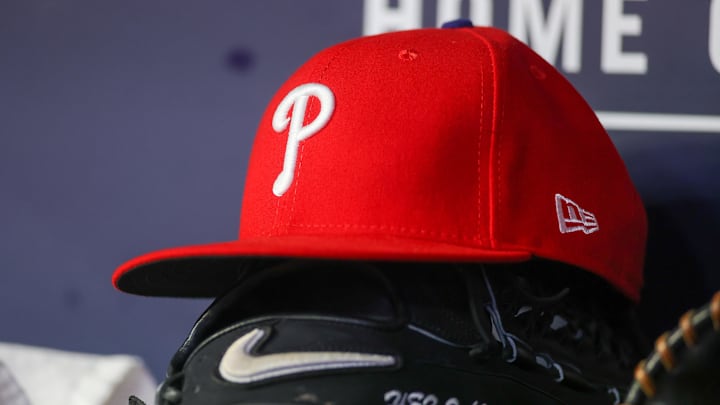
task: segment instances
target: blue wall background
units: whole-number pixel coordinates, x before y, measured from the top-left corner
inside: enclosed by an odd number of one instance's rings
[[[289,74],[312,54],[331,44],[363,34],[365,2],[321,0],[223,1],[208,2],[180,1],[3,0],[0,4],[0,320],[0,340],[97,353],[132,353],[143,357],[158,378],[194,321],[210,301],[129,296],[113,290],[109,277],[116,266],[135,255],[160,248],[233,239],[236,235],[247,158],[257,123],[269,99]],[[720,35],[719,1],[626,1],[623,12],[641,19],[641,33],[623,36],[623,52],[643,52],[648,60],[646,73],[605,73],[601,67],[602,15],[610,1],[542,0],[544,13],[560,3],[582,3],[581,69],[565,73],[597,111],[675,114],[666,128],[631,130],[609,122],[610,133],[648,207],[651,230],[643,305],[644,325],[651,334],[671,326],[686,307],[702,304],[720,284],[715,258],[720,234],[720,73],[709,55],[720,52],[720,38],[710,39],[711,32]],[[508,29],[509,10],[524,1],[491,1],[493,25]],[[421,26],[435,26],[437,1],[418,1],[422,6]],[[698,130],[669,130],[675,123],[698,123],[704,117]],[[473,2],[466,1],[461,3],[462,14],[468,17]],[[386,2],[387,7],[407,6],[409,0]]]

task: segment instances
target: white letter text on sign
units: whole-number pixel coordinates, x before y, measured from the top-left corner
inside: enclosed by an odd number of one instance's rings
[[[709,40],[708,42],[709,54],[712,65],[717,72],[720,73],[720,0],[713,0],[710,6],[709,21]]]
[[[578,73],[581,68],[582,20],[583,0],[551,0],[546,17],[544,13],[542,0],[512,0],[510,4],[509,17],[509,31],[520,40],[526,43],[551,64],[555,64],[562,40],[563,50],[561,68],[570,73]]]
[[[603,8],[601,56],[601,68],[604,73],[627,74],[647,74],[647,56],[641,52],[622,52],[622,37],[627,36],[639,36],[642,32],[642,20],[637,14],[623,14],[623,5],[626,0],[605,0]]]
[[[326,125],[333,113],[335,104],[334,93],[326,86],[315,83],[308,83],[300,86],[291,91],[279,104],[273,116],[272,125],[274,131],[281,133],[289,127],[285,153],[282,171],[277,177],[273,185],[273,194],[280,198],[289,188],[293,181],[300,141],[307,139],[318,132]],[[311,122],[303,127],[308,101],[311,96],[316,97],[320,103],[320,111],[317,117]],[[288,117],[289,112],[292,107],[292,116]]]

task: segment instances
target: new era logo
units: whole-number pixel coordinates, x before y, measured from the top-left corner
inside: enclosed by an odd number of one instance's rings
[[[594,214],[581,208],[578,204],[566,197],[556,193],[555,198],[556,208],[559,227],[561,233],[568,233],[581,231],[585,234],[589,234],[599,230],[599,226],[596,218]]]

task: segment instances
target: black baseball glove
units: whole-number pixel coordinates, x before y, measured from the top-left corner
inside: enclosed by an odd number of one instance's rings
[[[536,261],[520,265],[490,265],[312,262],[293,261],[253,270],[206,310],[171,362],[167,378],[160,387],[156,401],[158,405],[286,404],[481,405],[524,404],[609,405],[619,403],[632,379],[633,365],[650,349],[635,345],[632,329],[636,323],[624,318],[624,301],[612,299],[614,293],[582,271],[552,263]],[[138,405],[142,402],[134,398],[129,403]]]

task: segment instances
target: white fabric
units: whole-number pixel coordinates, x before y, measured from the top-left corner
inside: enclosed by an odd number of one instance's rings
[[[31,405],[22,389],[17,383],[13,375],[4,363],[0,362],[0,405]]]
[[[130,395],[135,395],[152,405],[157,383],[139,358],[127,355],[101,355],[63,351],[17,344],[0,342],[0,362],[7,367],[8,375],[4,379],[0,375],[0,385],[14,379],[20,388],[17,392],[24,393],[29,401],[22,402],[22,397],[7,403],[14,405],[56,405],[60,404],[83,405],[126,405]],[[0,387],[0,404],[4,404],[4,389]],[[8,384],[8,396],[13,390]]]

